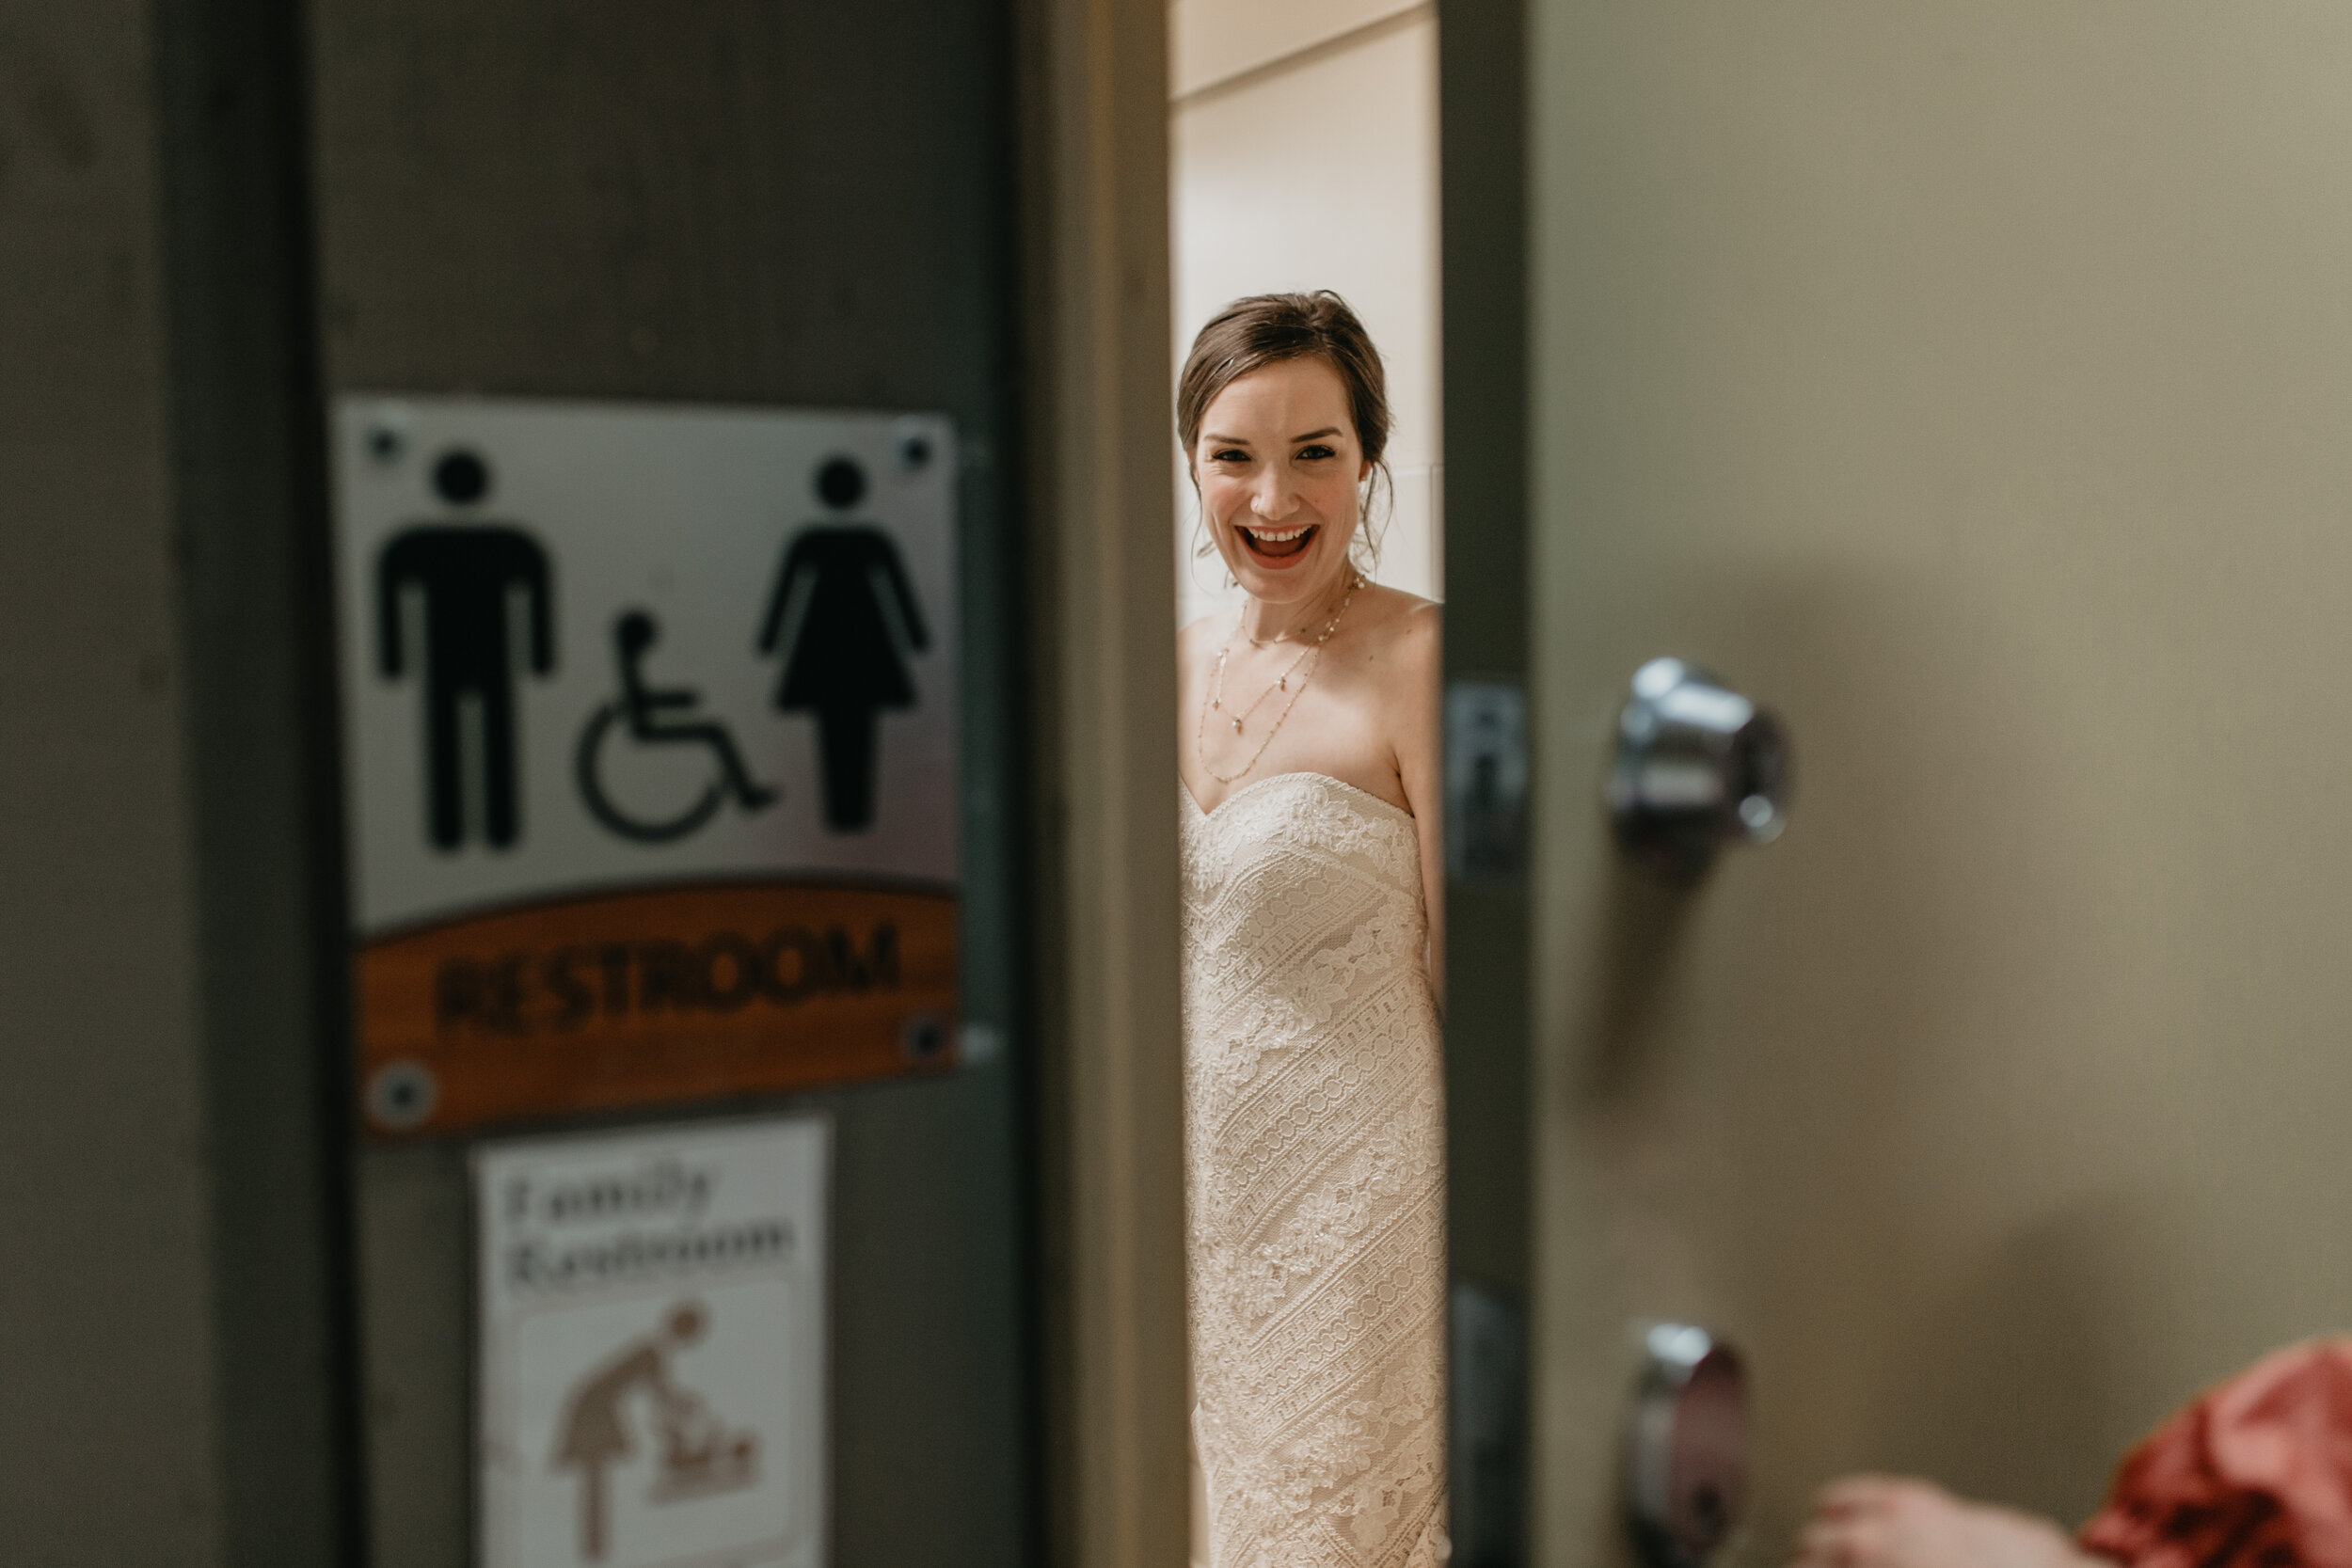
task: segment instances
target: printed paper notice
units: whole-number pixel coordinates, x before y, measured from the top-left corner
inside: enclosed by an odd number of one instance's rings
[[[518,1141],[485,1146],[474,1156],[480,1235],[480,1463],[482,1560],[490,1568],[813,1568],[824,1561],[827,1127],[820,1119],[788,1118],[632,1130],[617,1135]]]

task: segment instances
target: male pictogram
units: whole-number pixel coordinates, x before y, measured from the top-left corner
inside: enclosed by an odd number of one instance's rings
[[[516,702],[516,661],[509,628],[518,617],[527,624],[529,668],[547,674],[554,665],[551,591],[547,553],[528,532],[507,523],[419,523],[406,528],[385,544],[376,567],[378,667],[384,678],[398,680],[421,658],[426,773],[426,832],[437,848],[456,849],[473,829],[490,847],[507,847],[518,837]],[[487,491],[487,469],[471,452],[445,454],[434,471],[436,490],[453,504],[470,504]],[[411,649],[405,630],[411,594],[421,598],[421,649]],[[481,822],[469,823],[469,784],[477,785]]]
[[[780,711],[816,714],[825,822],[835,832],[870,827],[875,806],[878,715],[883,710],[913,707],[918,700],[904,661],[906,654],[929,647],[929,632],[890,534],[874,525],[843,521],[809,526],[791,542],[771,593],[757,646],[763,654],[781,652],[785,666],[773,703]],[[867,480],[857,464],[844,456],[824,462],[815,478],[818,496],[836,514],[848,515],[864,496]]]
[[[730,1429],[712,1418],[704,1400],[677,1384],[670,1370],[673,1355],[701,1340],[707,1328],[707,1310],[690,1299],[672,1306],[660,1330],[628,1342],[585,1373],[570,1391],[558,1429],[553,1466],[579,1470],[580,1482],[578,1536],[581,1561],[602,1561],[610,1547],[609,1469],[635,1453],[626,1405],[635,1395],[650,1399],[650,1423],[660,1439],[660,1452],[649,1497],[655,1504],[676,1502],[749,1486],[756,1481],[758,1440],[755,1433]]]
[[[702,694],[694,687],[656,687],[644,670],[644,660],[660,635],[658,623],[644,610],[631,610],[616,619],[613,635],[620,687],[618,698],[598,707],[582,732],[575,756],[576,783],[592,816],[612,833],[642,843],[662,843],[681,838],[700,828],[731,795],[747,813],[759,811],[775,802],[779,792],[754,781],[730,731],[723,722],[698,714]],[[686,746],[708,751],[717,772],[692,801],[667,817],[648,818],[632,815],[613,800],[602,782],[602,743],[613,732],[647,746]]]

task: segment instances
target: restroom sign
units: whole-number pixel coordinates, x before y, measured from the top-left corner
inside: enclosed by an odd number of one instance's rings
[[[636,1130],[617,1136],[528,1140],[483,1147],[474,1157],[479,1246],[478,1436],[480,1560],[490,1568],[815,1568],[825,1560],[828,1127],[810,1117]]]
[[[335,415],[341,640],[362,1123],[378,1137],[436,1132],[515,1118],[942,1069],[954,1061],[959,806],[953,430],[945,418],[477,399],[345,397]]]

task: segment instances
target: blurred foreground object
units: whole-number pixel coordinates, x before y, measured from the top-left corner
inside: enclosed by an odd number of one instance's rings
[[[2352,1339],[2332,1338],[2280,1350],[2201,1397],[2156,1430],[2123,1460],[2105,1505],[2079,1534],[2085,1548],[2137,1568],[2247,1568],[2278,1563],[2327,1568],[2352,1563]]]
[[[2352,1338],[2306,1342],[2274,1353],[2173,1415],[2124,1458],[2103,1506],[2072,1543],[2051,1520],[2000,1507],[1966,1501],[1926,1480],[1851,1476],[1824,1488],[1801,1536],[1789,1568],[2058,1568],[2112,1562],[2131,1568],[2352,1568]]]
[[[1789,1568],[2102,1568],[2099,1560],[2084,1557],[2059,1526],[2038,1515],[1960,1498],[1937,1484],[1918,1479],[1860,1475],[1832,1482],[1818,1497],[1814,1514],[1803,1530]]]

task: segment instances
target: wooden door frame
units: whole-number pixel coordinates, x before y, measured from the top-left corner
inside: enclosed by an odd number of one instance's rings
[[[1026,472],[1032,904],[1037,912],[1036,1004],[1044,1518],[1049,1561],[1087,1568],[1179,1568],[1187,1559],[1187,1418],[1178,1008],[1173,618],[1166,13],[1162,0],[1023,0],[1018,45],[1027,406]]]

